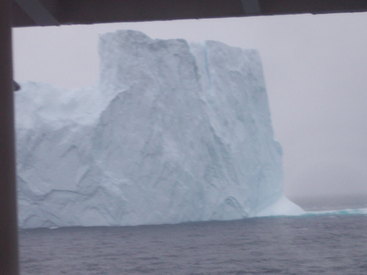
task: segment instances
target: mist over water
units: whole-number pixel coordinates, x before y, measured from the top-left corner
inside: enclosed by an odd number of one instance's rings
[[[320,211],[333,210],[356,209],[367,208],[367,196],[363,194],[359,195],[330,196],[302,197],[290,197],[290,200],[298,205],[307,211]]]

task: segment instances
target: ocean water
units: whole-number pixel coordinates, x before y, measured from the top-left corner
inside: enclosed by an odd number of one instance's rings
[[[52,229],[20,230],[20,256],[21,274],[113,274],[274,274],[354,274],[367,274],[367,215],[324,215],[317,216],[281,217],[255,218],[235,221],[187,223],[183,224],[127,227],[93,227],[87,228],[79,227]]]

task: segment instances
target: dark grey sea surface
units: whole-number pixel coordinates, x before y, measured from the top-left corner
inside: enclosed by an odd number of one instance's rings
[[[346,274],[350,275],[367,274],[367,215],[323,215],[319,216],[255,218],[237,221],[188,223],[184,224],[128,227],[93,227],[89,228],[75,227],[71,228],[20,230],[21,274],[131,274],[333,274]]]

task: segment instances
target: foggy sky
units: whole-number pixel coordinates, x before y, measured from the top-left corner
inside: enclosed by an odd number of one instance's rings
[[[13,30],[15,80],[20,81],[35,81],[46,82],[63,87],[95,86],[98,81],[98,34],[123,29],[139,30],[154,38],[182,38],[192,41],[217,40],[232,46],[257,49],[262,58],[275,136],[282,146],[284,154],[284,182],[286,195],[291,198],[364,194],[367,198],[367,107],[367,13],[316,15],[297,15],[201,20],[188,20],[142,23],[128,23],[54,27],[18,28]]]

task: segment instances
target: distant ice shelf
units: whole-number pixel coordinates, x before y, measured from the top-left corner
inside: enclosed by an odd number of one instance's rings
[[[291,215],[304,213],[302,209],[289,201],[283,196],[282,177],[282,151],[279,143],[274,140],[262,68],[257,51],[231,47],[219,42],[211,41],[190,45],[183,39],[165,40],[152,39],[138,31],[118,31],[100,36],[99,52],[101,60],[99,86],[82,89],[63,89],[40,83],[21,83],[22,89],[15,94],[17,146],[17,168],[19,223],[20,228],[79,226],[113,226],[174,223],[193,221],[228,220],[270,215]]]
[[[314,215],[318,216],[323,215],[367,215],[367,208],[361,208],[359,209],[350,209],[336,210],[318,211],[309,211],[304,215],[310,216],[314,216]]]

